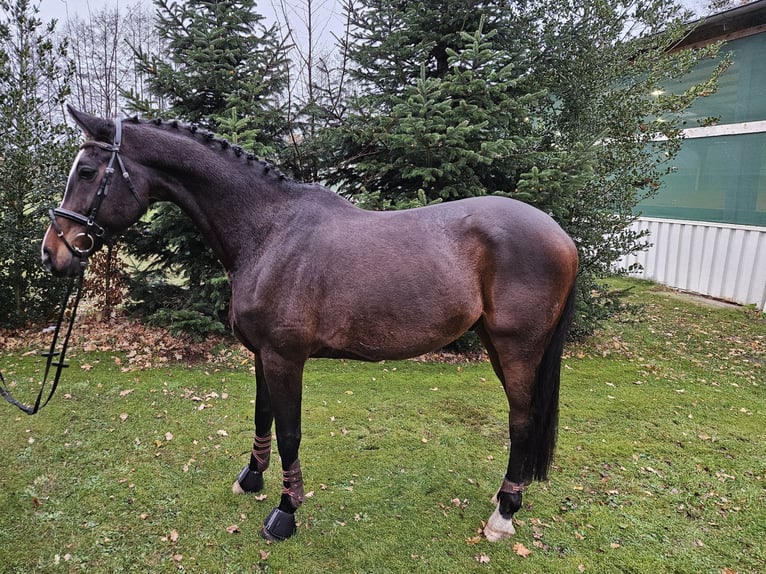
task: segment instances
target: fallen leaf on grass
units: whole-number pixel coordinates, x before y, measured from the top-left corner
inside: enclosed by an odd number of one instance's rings
[[[521,543],[516,543],[513,545],[513,549],[516,554],[524,558],[528,557],[532,552],[532,551],[528,549]]]
[[[490,562],[490,560],[489,556],[483,554],[474,557],[476,561],[480,563],[481,564],[486,564]]]
[[[133,389],[125,389],[121,391],[120,390],[119,396],[122,397],[126,396],[133,392],[135,390]]]
[[[123,422],[125,422],[128,418],[129,417],[128,413],[121,413],[119,416],[120,420]]]
[[[169,537],[170,541],[172,542],[176,542],[179,538],[179,534],[177,530],[174,529],[170,532]]]
[[[481,534],[473,537],[466,539],[466,544],[471,545],[475,545],[479,544],[482,540]]]
[[[269,558],[270,554],[270,552],[266,552],[266,551],[261,549],[259,552],[261,559],[265,561],[266,560]]]
[[[226,528],[227,532],[231,534],[237,534],[241,532],[239,527],[237,526],[239,525],[233,524],[235,525],[231,525]]]

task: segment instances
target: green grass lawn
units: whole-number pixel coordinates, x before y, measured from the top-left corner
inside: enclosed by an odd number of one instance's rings
[[[632,286],[631,302],[644,304],[641,312],[610,323],[588,343],[571,347],[564,362],[559,443],[550,482],[530,486],[518,517],[515,538],[491,544],[477,534],[493,508],[489,500],[502,480],[508,453],[505,399],[488,363],[440,364],[410,361],[369,364],[340,361],[311,361],[305,375],[302,463],[308,499],[299,512],[299,534],[283,544],[268,544],[258,536],[262,521],[280,497],[278,458],[274,456],[263,497],[232,495],[230,485],[249,457],[254,389],[250,366],[235,359],[222,363],[128,370],[125,353],[87,352],[75,347],[57,397],[34,418],[3,405],[0,439],[0,572],[236,572],[538,572],[684,572],[693,573],[764,572],[766,561],[766,318],[753,310],[717,308],[685,299],[646,283],[619,281],[619,287]],[[0,351],[0,367],[29,399],[42,365],[38,356]]]

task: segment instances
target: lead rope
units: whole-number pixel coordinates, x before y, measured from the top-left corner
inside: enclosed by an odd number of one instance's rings
[[[70,366],[64,362],[76,316],[77,309],[81,299],[84,273],[81,272],[69,282],[66,293],[62,303],[57,322],[49,349],[41,354],[47,360],[42,384],[34,405],[30,406],[18,401],[5,387],[5,381],[0,371],[0,395],[8,402],[29,415],[34,415],[50,401],[54,394],[58,385],[62,370]],[[56,350],[61,330],[73,292],[74,294],[69,321],[60,350]],[[48,395],[43,402],[45,391],[52,368],[54,374]]]

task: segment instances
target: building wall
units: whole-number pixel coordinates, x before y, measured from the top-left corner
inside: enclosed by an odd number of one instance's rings
[[[622,259],[618,264],[618,268],[627,269],[638,263],[641,268],[630,275],[650,280],[672,287],[746,305],[753,305],[762,310],[766,310],[766,228],[750,226],[653,218],[641,218],[633,224],[635,230],[649,230],[652,245],[647,251]]]
[[[648,231],[651,247],[645,252],[621,260],[617,266],[626,269],[637,262],[642,269],[631,274],[676,288],[743,304],[752,304],[766,311],[766,55],[766,33],[760,31],[730,40],[721,50],[732,57],[732,65],[720,78],[718,92],[699,99],[686,114],[685,143],[673,163],[673,172],[665,176],[660,193],[637,206],[642,217],[633,224],[636,229]],[[678,86],[668,86],[672,91],[677,92],[710,76],[715,62],[704,63]]]

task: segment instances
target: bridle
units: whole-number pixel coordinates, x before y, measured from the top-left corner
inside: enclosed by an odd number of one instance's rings
[[[103,203],[109,192],[112,177],[115,170],[114,165],[116,161],[121,171],[122,176],[136,201],[143,207],[141,200],[136,190],[119,153],[121,144],[122,128],[121,120],[114,118],[115,136],[112,144],[91,140],[84,142],[79,149],[83,149],[90,146],[95,146],[110,151],[111,155],[95,197],[86,215],[60,207],[50,209],[48,213],[53,228],[57,236],[73,255],[81,259],[83,268],[86,264],[86,258],[105,240],[106,230],[95,221]],[[75,240],[82,238],[86,239],[85,247],[81,247],[73,240],[74,245],[67,240],[58,222],[58,216],[83,226],[84,230],[75,236]]]
[[[65,358],[79,303],[81,299],[83,278],[88,256],[105,240],[106,231],[96,220],[104,200],[108,194],[115,162],[119,165],[124,179],[137,202],[144,207],[119,154],[121,142],[121,121],[115,118],[115,135],[112,145],[90,139],[82,144],[80,149],[89,146],[96,146],[112,153],[95,197],[86,215],[59,207],[48,210],[51,223],[58,237],[73,255],[81,259],[81,270],[69,283],[59,314],[52,341],[48,350],[41,355],[47,359],[42,383],[34,404],[28,405],[16,399],[7,388],[2,372],[0,372],[0,397],[29,415],[35,414],[49,402],[55,393],[63,369],[68,367]],[[88,243],[85,248],[70,244],[66,239],[57,219],[59,216],[83,226],[84,230],[75,236],[75,240],[86,237]],[[67,314],[70,298],[72,302],[62,344],[58,347],[58,342]],[[45,391],[51,375],[50,389],[46,396]]]

